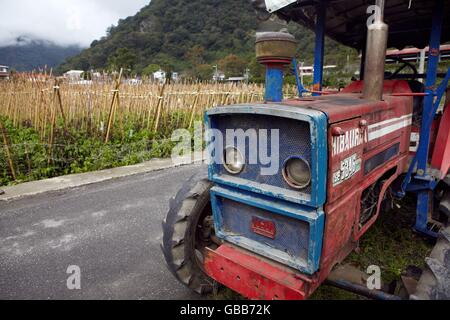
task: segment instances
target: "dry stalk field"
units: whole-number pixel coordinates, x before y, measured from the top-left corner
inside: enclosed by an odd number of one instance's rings
[[[145,83],[136,85],[128,81],[121,81],[119,75],[118,79],[106,82],[90,82],[74,84],[54,78],[33,79],[21,77],[8,81],[0,81],[0,140],[2,144],[0,151],[0,185],[53,177],[65,174],[77,173],[139,163],[153,158],[170,156],[173,145],[170,138],[174,130],[183,128],[192,129],[195,121],[202,121],[205,110],[215,106],[262,101],[264,90],[263,86],[254,84],[208,83],[179,83],[173,84]],[[291,96],[295,95],[295,87],[286,87],[286,95]]]

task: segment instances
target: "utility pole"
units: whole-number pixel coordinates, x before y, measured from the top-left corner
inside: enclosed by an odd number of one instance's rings
[[[247,84],[249,83],[250,75],[250,70],[251,69],[247,68],[246,67],[244,76]]]
[[[213,67],[215,70],[215,72],[213,78],[214,78],[213,80],[217,82],[219,80],[218,69],[218,65],[214,65]]]

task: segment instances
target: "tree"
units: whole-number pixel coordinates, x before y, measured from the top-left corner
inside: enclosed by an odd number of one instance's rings
[[[260,81],[264,79],[264,70],[254,62],[252,66],[248,66],[254,54],[254,36],[259,24],[250,1],[232,0],[223,1],[215,0],[176,1],[152,0],[151,3],[134,16],[122,20],[115,26],[110,27],[104,37],[93,42],[91,47],[66,62],[63,69],[77,69],[81,65],[80,60],[85,59],[90,68],[105,69],[113,65],[126,65],[111,58],[119,48],[128,48],[137,58],[133,68],[133,72],[143,71],[150,63],[157,64],[165,71],[197,73],[196,67],[206,64],[216,65],[219,60],[223,59],[221,66],[228,76],[243,76],[247,67],[251,68],[252,80]],[[299,41],[298,49],[300,53],[299,60],[308,65],[313,62],[314,42],[314,33],[302,26],[292,23],[287,26],[289,30]],[[349,65],[355,63],[359,64],[358,53],[329,39],[325,43],[327,64],[336,64],[347,65],[347,54],[350,58]],[[238,55],[233,57],[224,58],[233,53]],[[206,71],[206,66],[199,69]]]
[[[195,45],[195,46],[189,49],[186,54],[186,58],[190,61],[193,66],[195,67],[204,63],[204,54],[205,50],[202,46],[198,45]]]
[[[208,81],[212,79],[213,72],[213,68],[211,65],[207,64],[200,64],[202,65],[197,65],[197,66],[193,68],[191,73],[192,78],[197,79],[203,81]]]
[[[143,69],[142,74],[145,76],[149,76],[156,72],[160,70],[162,68],[159,65],[155,64],[150,64],[145,68]]]
[[[151,59],[152,63],[159,65],[162,69],[168,73],[171,73],[175,71],[186,70],[186,67],[182,64],[185,62],[176,59],[169,55],[164,53],[159,53],[156,55]]]
[[[113,55],[108,58],[108,65],[110,69],[114,70],[118,70],[122,68],[126,70],[132,70],[134,67],[137,61],[137,55],[134,53],[129,49],[125,48],[120,48],[116,50],[116,51]]]
[[[259,83],[263,83],[265,78],[265,67],[258,62],[256,58],[257,57],[252,57],[252,58],[248,66],[249,70],[250,70],[251,80],[253,82]]]
[[[244,60],[233,54],[230,54],[223,59],[219,61],[219,65],[227,77],[232,77],[241,76],[244,74],[246,66],[246,62]]]
[[[81,58],[79,61],[78,66],[77,64],[77,69],[83,70],[84,71],[89,70],[90,66],[89,60],[85,58]]]
[[[112,25],[108,27],[106,33],[108,37],[112,35],[116,30],[117,27],[114,25]]]

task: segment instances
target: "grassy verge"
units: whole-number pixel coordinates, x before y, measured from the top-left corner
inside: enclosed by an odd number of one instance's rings
[[[359,252],[351,254],[345,262],[350,263],[365,271],[370,265],[376,265],[380,267],[382,271],[383,282],[389,284],[395,281],[401,281],[401,276],[406,270],[408,266],[415,266],[421,268],[425,267],[425,258],[430,254],[434,244],[428,239],[414,232],[412,228],[415,222],[414,198],[408,198],[401,202],[401,207],[381,214],[377,222],[364,236],[361,241]],[[354,299],[361,299],[360,297],[338,289],[323,286],[313,295],[312,299],[320,300],[329,299],[339,300]]]
[[[173,129],[158,134],[131,124],[125,125],[124,134],[114,131],[108,143],[104,143],[104,132],[98,129],[82,130],[75,124],[70,125],[67,130],[63,130],[61,125],[54,132],[53,144],[42,142],[41,134],[32,127],[23,126],[15,127],[10,120],[2,118],[7,135],[8,147],[14,171],[13,176],[11,165],[2,139],[0,150],[0,186],[8,185],[55,177],[70,174],[89,172],[123,166],[133,165],[156,158],[170,158],[175,143],[170,140]]]

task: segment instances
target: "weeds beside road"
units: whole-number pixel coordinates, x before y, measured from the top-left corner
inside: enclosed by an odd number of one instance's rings
[[[9,184],[49,178],[69,174],[87,172],[140,163],[153,158],[165,158],[170,156],[174,144],[170,140],[173,131],[177,129],[193,129],[194,121],[203,121],[204,110],[215,106],[261,101],[264,89],[261,85],[210,83],[182,83],[165,85],[155,84],[143,84],[135,85],[118,82],[94,82],[87,84],[78,84],[62,83],[55,79],[20,79],[0,82],[0,139],[2,146],[0,150],[0,186]],[[289,88],[286,94],[292,96],[293,88]]]

